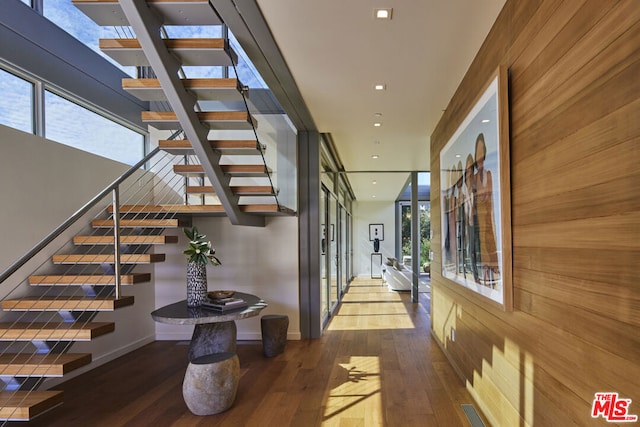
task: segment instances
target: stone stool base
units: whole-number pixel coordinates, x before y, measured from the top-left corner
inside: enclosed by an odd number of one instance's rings
[[[287,332],[289,321],[288,316],[284,315],[266,315],[261,318],[261,328],[263,348],[263,352],[266,357],[273,357],[283,352],[284,350],[287,338]]]
[[[183,386],[183,396],[188,408],[193,414],[201,416],[216,414],[224,411],[231,407],[235,398],[239,380],[239,360],[236,354],[230,353],[219,353],[198,357],[190,362],[186,371]]]
[[[235,353],[237,342],[237,329],[235,321],[201,324],[196,324],[193,332],[187,359],[191,361],[199,357],[219,353]]]

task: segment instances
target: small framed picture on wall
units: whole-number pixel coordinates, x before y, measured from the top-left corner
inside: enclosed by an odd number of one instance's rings
[[[373,241],[377,238],[380,242],[384,240],[384,225],[382,224],[369,224],[369,241]]]

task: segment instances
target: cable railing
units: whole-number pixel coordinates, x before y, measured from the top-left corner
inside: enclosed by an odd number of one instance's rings
[[[242,99],[247,112],[258,118],[259,126],[252,128],[260,147],[264,147],[261,151],[262,162],[269,168],[269,179],[278,196],[277,201],[278,206],[293,210],[297,208],[297,138],[295,128],[278,102],[235,38],[230,33],[229,42],[229,48],[237,55],[238,61],[231,67],[237,79],[245,85],[248,83],[252,86],[242,92]]]
[[[256,157],[249,163],[258,163],[264,166],[269,187],[273,190],[271,196],[262,196],[261,200],[254,197],[248,201],[242,197],[238,197],[238,204],[248,202],[248,204],[255,203],[275,204],[279,210],[281,205],[278,199],[279,192],[273,178],[275,171],[274,162],[269,163],[265,155],[266,144],[262,144],[257,131],[252,120],[250,120],[253,135],[256,141]],[[210,194],[203,194],[197,197],[186,195],[187,204],[197,200],[201,204],[212,203],[216,204],[220,203],[216,195]],[[232,177],[230,183],[241,185],[264,185],[264,181],[256,178],[250,178],[244,177],[240,178]],[[248,115],[252,114],[247,99],[248,87],[241,86],[240,93],[243,107]],[[153,101],[152,106],[155,111],[173,111],[168,101]],[[187,183],[196,179],[199,186],[211,185],[210,178],[205,176],[197,178],[184,178]],[[162,39],[169,39],[171,33],[176,33],[176,28],[172,27],[170,32],[166,26],[161,26],[160,31]],[[155,74],[150,67],[144,67],[139,71],[139,75],[149,78],[156,78]],[[226,50],[232,64],[237,78],[237,70],[227,36]],[[184,66],[180,66],[177,73],[181,79],[189,78]],[[196,112],[208,111],[206,107],[202,106],[200,101],[196,101],[193,107]],[[221,72],[213,72],[214,75],[228,75],[227,66],[212,66],[211,68],[223,68]],[[201,164],[202,160],[193,157],[185,160],[192,164]],[[222,162],[234,163],[240,160],[232,159],[223,154]],[[223,25],[223,36],[227,35]],[[246,161],[248,157],[244,156],[242,162]],[[274,149],[274,154],[278,151]]]
[[[129,262],[133,258],[154,252],[152,239],[163,234],[165,228],[129,227],[131,222],[151,219],[158,221],[176,218],[176,214],[168,210],[156,213],[150,208],[157,205],[184,204],[185,180],[173,172],[173,165],[185,160],[181,157],[155,149],[108,186],[8,268],[0,274],[0,290],[4,296],[2,303],[28,300],[33,309],[6,310],[1,312],[0,355],[3,367],[0,371],[1,388],[4,393],[22,393],[36,390],[49,375],[44,367],[61,360],[81,334],[81,328],[89,325],[97,313],[96,308],[85,308],[86,300],[125,299],[121,292],[121,278],[133,274],[137,261]],[[128,212],[120,208],[124,205],[141,206],[140,212]],[[71,262],[79,256],[87,256],[95,261]],[[114,225],[106,228],[92,226],[109,220]],[[58,334],[47,332],[57,328],[64,331]]]

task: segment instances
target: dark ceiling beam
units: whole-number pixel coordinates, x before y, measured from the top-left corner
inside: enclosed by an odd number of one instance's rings
[[[255,0],[209,0],[215,9],[236,38],[267,85],[283,108],[298,131],[316,132],[317,128],[292,75],[283,57],[258,5]]]

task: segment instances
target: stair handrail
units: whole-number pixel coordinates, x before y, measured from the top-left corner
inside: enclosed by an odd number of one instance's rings
[[[84,215],[100,201],[143,166],[161,150],[158,146],[142,159],[134,165],[104,189],[44,238],[30,250],[0,274],[0,284],[6,280],[54,240],[58,237]]]

